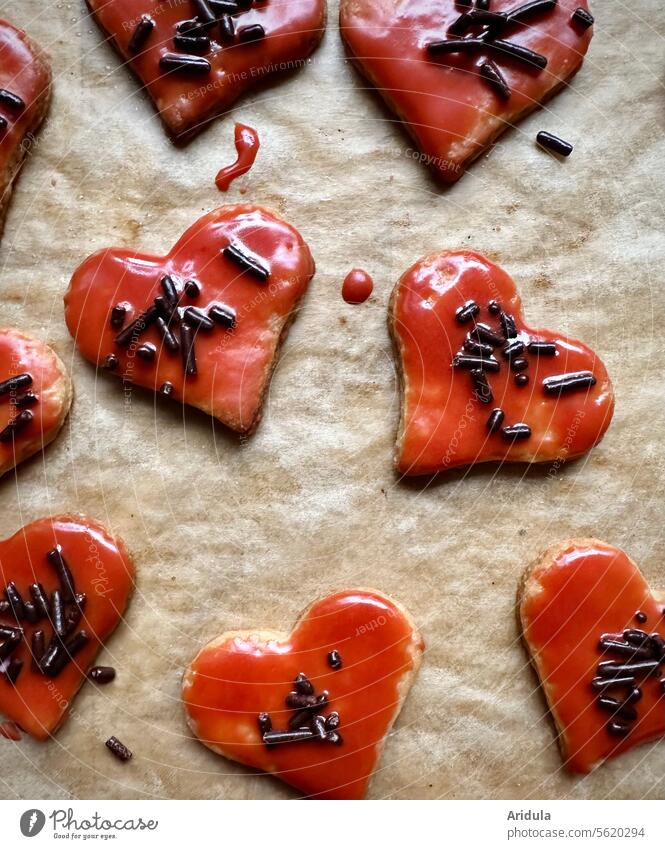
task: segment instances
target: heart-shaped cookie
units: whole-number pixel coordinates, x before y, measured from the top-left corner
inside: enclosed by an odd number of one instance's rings
[[[606,759],[665,734],[665,605],[651,591],[637,567],[622,550],[594,539],[568,540],[545,551],[526,571],[517,597],[524,641],[540,679],[547,702],[555,722],[565,765],[573,772],[587,773]]]
[[[26,526],[9,539],[0,542],[0,712],[38,740],[46,740],[63,721],[74,697],[84,681],[88,669],[105,641],[121,620],[134,584],[134,568],[122,543],[96,522],[82,516],[64,516],[40,519]]]
[[[71,384],[62,361],[48,345],[29,335],[13,328],[0,328],[0,476],[37,452],[54,439],[60,429],[69,410],[71,401]]]
[[[315,271],[310,251],[296,230],[264,208],[248,205],[224,206],[204,216],[188,229],[166,257],[138,255],[127,249],[105,249],[89,257],[74,273],[64,302],[67,326],[84,356],[127,381],[156,391],[207,412],[237,432],[247,433],[256,425],[279,347],[299,301]]]
[[[419,667],[424,644],[409,614],[394,601],[374,590],[348,588],[317,601],[303,613],[290,634],[261,631],[228,632],[202,649],[184,674],[183,699],[189,725],[196,736],[213,751],[244,764],[272,773],[310,797],[361,799],[377,763],[386,736],[398,714]]]
[[[292,0],[288,3],[271,0],[183,0],[155,4],[146,0],[86,0],[94,18],[142,82],[153,101],[170,135],[184,141],[204,128],[210,120],[224,111],[247,89],[276,72],[300,68],[322,38],[325,27],[326,7],[325,0]]]
[[[14,182],[28,153],[34,145],[34,135],[47,113],[51,94],[51,72],[44,53],[24,32],[6,21],[0,19],[0,233],[2,232]]]
[[[465,165],[477,157],[493,140],[561,88],[579,70],[591,39],[593,22],[585,0],[537,0],[528,3],[517,0],[492,0],[490,10],[449,0],[341,0],[340,29],[353,61],[405,124],[435,175],[447,184],[461,178]]]
[[[612,386],[603,363],[587,345],[550,330],[531,330],[524,321],[521,301],[511,278],[501,269],[473,250],[433,254],[422,259],[404,273],[393,291],[389,313],[389,323],[395,346],[402,387],[402,407],[395,458],[397,470],[404,475],[428,474],[486,461],[561,462],[583,454],[600,441],[612,417],[614,405]]]

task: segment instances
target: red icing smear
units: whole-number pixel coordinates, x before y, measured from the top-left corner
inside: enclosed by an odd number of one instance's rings
[[[370,296],[373,290],[373,283],[372,279],[368,273],[361,269],[354,269],[347,274],[344,280],[342,290],[342,297],[347,303],[354,304],[359,304],[365,302]]]
[[[236,123],[234,143],[238,154],[236,161],[220,170],[215,179],[216,186],[221,191],[227,191],[232,181],[248,172],[254,164],[260,145],[259,137],[257,131],[247,125]]]

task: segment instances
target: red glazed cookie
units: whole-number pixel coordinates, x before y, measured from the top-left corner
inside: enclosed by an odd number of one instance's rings
[[[51,348],[39,340],[16,329],[0,328],[0,475],[15,467],[22,461],[39,451],[56,437],[69,411],[71,400],[71,384],[62,362]]]
[[[182,0],[178,2],[151,2],[147,0],[86,0],[92,15],[139,78],[155,104],[161,118],[172,137],[184,139],[202,130],[208,121],[225,111],[245,90],[273,73],[299,67],[321,40],[325,28],[326,10],[325,0],[293,0],[287,3],[279,0]]]
[[[487,461],[543,462],[570,459],[589,451],[602,438],[615,408],[612,387],[603,363],[588,346],[554,331],[529,329],[524,320],[521,301],[511,278],[501,269],[474,251],[436,253],[419,261],[404,274],[392,293],[389,318],[402,384],[402,410],[395,457],[397,470],[404,475],[428,474]]]
[[[527,569],[518,595],[519,613],[524,639],[556,725],[564,763],[572,772],[587,773],[597,765],[641,743],[657,739],[665,734],[665,606],[651,591],[638,568],[623,551],[596,539],[569,540],[547,550]]]
[[[247,433],[256,425],[281,340],[315,270],[309,249],[295,229],[262,207],[246,205],[220,207],[200,219],[186,231],[167,256],[138,255],[127,249],[105,249],[91,256],[75,271],[65,298],[65,315],[68,328],[83,356],[123,379],[204,410],[237,432]]]
[[[32,134],[36,132],[47,112],[50,100],[51,74],[49,65],[43,52],[26,34],[6,21],[0,19],[0,234],[3,227],[14,183],[26,156],[33,143]]]
[[[448,184],[462,177],[466,164],[477,158],[492,141],[559,90],[579,70],[593,34],[586,0],[539,0],[523,3],[518,0],[492,0],[490,12],[449,0],[342,0],[340,16],[341,32],[349,52],[359,70],[368,78],[405,124],[436,176]]]
[[[134,569],[122,542],[114,538],[100,525],[84,517],[61,516],[34,521],[0,544],[0,712],[36,739],[46,740],[64,720],[69,706],[85,679],[86,673],[105,641],[121,620],[134,584]]]
[[[195,735],[213,751],[249,766],[274,774],[309,797],[332,799],[362,799],[386,738],[418,671],[424,644],[408,613],[395,602],[375,590],[353,589],[340,591],[318,601],[303,613],[290,634],[261,631],[228,632],[202,649],[184,675],[183,696],[188,722]]]

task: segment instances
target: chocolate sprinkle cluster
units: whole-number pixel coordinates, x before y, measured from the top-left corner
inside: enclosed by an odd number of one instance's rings
[[[192,279],[184,283],[173,275],[163,275],[160,281],[161,294],[155,297],[152,305],[128,325],[124,326],[126,314],[131,305],[124,303],[117,304],[111,309],[110,324],[115,330],[122,328],[113,341],[119,348],[126,349],[135,344],[152,326],[158,330],[167,353],[180,354],[185,376],[195,376],[197,372],[195,341],[197,333],[210,333],[219,325],[226,330],[233,330],[236,325],[236,313],[232,308],[220,303],[212,303],[206,311],[186,303],[187,299],[195,301],[201,294],[201,285]],[[157,348],[152,342],[145,342],[136,348],[136,355],[146,362],[153,362],[157,356]],[[115,370],[119,364],[118,356],[113,352],[106,357],[104,367],[109,370]],[[168,381],[160,387],[160,393],[166,396],[172,395],[173,385]]]
[[[190,0],[193,17],[177,22],[173,38],[174,51],[160,56],[160,66],[163,71],[205,75],[211,71],[211,64],[204,56],[212,51],[214,41],[221,46],[230,46],[235,43],[244,44],[262,40],[266,35],[263,25],[255,24],[237,27],[237,18],[251,9],[256,0]],[[136,26],[128,45],[130,55],[136,55],[146,46],[156,26],[155,20],[148,15],[143,15]]]
[[[459,324],[473,324],[464,341],[462,349],[454,356],[452,363],[453,368],[468,370],[477,401],[490,405],[494,400],[488,374],[501,371],[502,363],[495,355],[496,349],[500,349],[504,363],[514,374],[514,383],[520,387],[527,385],[529,381],[526,371],[529,365],[527,354],[534,356],[557,356],[556,343],[532,339],[523,340],[518,333],[514,317],[502,310],[500,304],[494,299],[487,304],[489,315],[498,316],[500,327],[493,327],[477,320],[482,308],[474,301],[470,300],[461,305],[454,313]],[[546,377],[542,383],[545,394],[556,396],[595,385],[596,379],[590,371],[581,371]],[[500,432],[507,441],[530,438],[532,429],[524,422],[503,426],[505,414],[501,408],[494,408],[487,421],[487,428],[490,433]]]
[[[47,620],[53,631],[47,645],[44,627],[33,631],[29,646],[35,671],[49,678],[56,678],[75,656],[89,643],[90,637],[85,630],[77,631],[87,601],[85,593],[76,592],[73,576],[58,544],[45,555],[58,576],[60,586],[49,597],[41,583],[34,583],[29,588],[30,601],[23,597],[13,581],[4,590],[5,599],[0,599],[0,615],[12,615],[16,621],[15,625],[0,625],[0,669],[9,683],[15,684],[23,668],[23,661],[13,654],[27,638],[21,623],[26,622],[32,626]]]
[[[287,694],[285,701],[286,706],[294,711],[288,722],[288,730],[273,730],[272,721],[268,713],[260,713],[257,718],[258,725],[264,744],[268,746],[287,743],[310,741],[319,741],[339,745],[343,745],[343,737],[339,734],[340,718],[338,712],[331,712],[327,715],[322,714],[329,704],[329,693],[326,689],[317,695],[314,686],[302,671],[296,677],[293,683],[295,689]],[[332,668],[341,668],[341,658],[338,666]]]
[[[37,395],[27,389],[33,382],[32,376],[27,373],[20,373],[0,382],[0,400],[10,394],[10,405],[21,411],[12,417],[4,429],[0,430],[0,443],[12,442],[15,437],[29,426],[33,419],[33,413],[27,408],[36,405],[39,400]]]
[[[665,662],[665,640],[657,633],[650,634],[641,629],[627,628],[620,634],[603,634],[600,639],[598,649],[605,654],[613,655],[618,659],[601,661],[597,668],[597,675],[591,682],[593,690],[598,694],[597,701],[599,708],[611,716],[606,727],[608,733],[614,736],[627,736],[637,719],[637,711],[634,705],[642,699],[642,690],[638,682],[643,686],[646,679],[659,677],[660,691],[665,694],[665,678],[661,667]],[[638,610],[635,618],[641,622],[647,621],[645,614]]]
[[[9,112],[14,115],[20,114],[25,108],[25,103],[21,97],[10,91],[5,89],[0,89],[0,105],[6,107]],[[0,115],[0,132],[4,132],[9,127],[9,121],[4,115]]]
[[[554,10],[559,0],[532,0],[506,12],[494,12],[490,10],[491,0],[476,0],[475,7],[470,0],[466,0],[458,5],[466,7],[459,17],[448,27],[446,39],[429,42],[425,47],[429,56],[436,57],[453,54],[495,54],[498,59],[508,57],[533,68],[544,69],[548,62],[547,57],[503,37],[506,30],[511,31],[520,26],[531,26],[535,18]],[[483,55],[477,65],[479,74],[502,99],[508,100],[512,92],[501,70],[494,60]],[[579,8],[572,14],[571,21],[585,29],[593,24],[593,17],[583,9]]]

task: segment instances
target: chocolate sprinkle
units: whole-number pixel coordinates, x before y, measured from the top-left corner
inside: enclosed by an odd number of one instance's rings
[[[123,325],[125,320],[127,309],[124,304],[116,304],[112,309],[111,314],[110,323],[113,328],[120,329]]]
[[[24,607],[25,617],[29,624],[35,624],[41,618],[40,614],[35,606],[32,602],[24,601]]]
[[[326,719],[325,724],[327,731],[335,731],[340,725],[340,718],[338,712],[331,712]]]
[[[636,682],[635,676],[625,676],[612,679],[601,676],[597,676],[591,682],[593,689],[601,691],[623,687],[633,687]]]
[[[514,425],[509,426],[502,428],[502,435],[507,441],[511,441],[527,439],[531,436],[531,430],[529,426],[524,423],[519,423]]]
[[[327,661],[329,665],[332,669],[337,670],[341,669],[343,665],[341,654],[337,650],[333,650],[328,653],[327,657]]]
[[[130,324],[115,337],[115,343],[120,347],[128,347],[132,342],[137,340],[156,320],[158,316],[158,309],[156,305],[153,305],[140,315],[139,315],[135,321]]]
[[[33,418],[32,412],[28,410],[23,410],[19,415],[10,420],[6,427],[0,432],[0,442],[4,443],[12,441],[15,436],[23,431],[31,422]]]
[[[211,69],[210,62],[205,58],[193,55],[185,54],[173,54],[169,53],[164,55],[160,58],[160,66],[163,70],[168,72],[175,71],[192,74],[208,74]]]
[[[22,111],[25,107],[25,102],[21,97],[5,89],[0,89],[0,103],[1,103],[17,111]]]
[[[23,661],[15,657],[10,662],[5,674],[9,683],[15,684],[20,674],[23,667]]]
[[[23,373],[11,377],[4,381],[0,382],[0,397],[20,389],[22,389],[32,384],[32,376],[27,373]]]
[[[227,43],[233,41],[235,34],[235,24],[230,15],[222,15],[219,21],[220,41]]]
[[[646,622],[648,617],[647,616],[643,611],[640,610],[635,613],[635,617],[634,617],[637,622],[642,623],[642,624]]]
[[[590,371],[581,371],[579,372],[568,373],[546,378],[543,381],[543,386],[546,393],[552,395],[558,395],[567,392],[589,388],[595,385],[596,379]]]
[[[262,737],[267,733],[272,730],[272,722],[270,717],[268,713],[263,712],[258,714],[257,721],[260,733]]]
[[[485,373],[482,369],[474,369],[469,370],[474,385],[476,398],[483,404],[489,404],[494,400],[491,388],[487,380]]]
[[[551,11],[557,4],[557,0],[534,0],[525,4],[512,11],[508,12],[507,18],[508,24],[524,23],[528,21],[539,14]]]
[[[564,157],[568,157],[573,152],[573,145],[568,142],[546,131],[538,131],[536,138],[537,143],[542,147],[548,150],[556,153]]]
[[[0,626],[0,661],[6,660],[20,643],[23,637],[23,632],[21,628],[16,628],[8,626]]]
[[[143,15],[137,25],[128,44],[128,53],[133,54],[138,53],[147,41],[155,26],[155,22],[149,15]]]
[[[472,320],[481,311],[479,306],[475,301],[470,300],[456,310],[456,317],[457,321],[463,324]]]
[[[173,392],[173,387],[174,389],[172,382],[167,381],[161,385],[159,389],[159,392],[162,396],[167,397],[171,396]]]
[[[233,329],[236,325],[236,315],[235,310],[224,305],[214,305],[209,308],[208,313],[209,318],[221,325],[227,329]]]
[[[112,735],[105,743],[106,747],[111,751],[113,755],[121,761],[126,762],[131,759],[133,754],[119,739]]]
[[[517,331],[515,321],[512,315],[501,311],[500,317],[500,321],[503,333],[507,340],[517,336]]]
[[[43,630],[40,629],[33,632],[31,640],[32,668],[36,671],[41,671],[40,666],[43,657],[45,653],[45,635]]]
[[[162,316],[157,316],[156,325],[167,349],[173,352],[178,351],[180,346],[177,338],[170,330],[166,321]]]
[[[42,669],[47,676],[53,678],[58,676],[68,664],[88,643],[90,638],[85,631],[81,631],[70,637],[65,644],[56,636],[53,637],[47,649],[42,662]]]
[[[547,66],[548,62],[547,58],[543,55],[510,41],[498,39],[487,43],[487,46],[503,54],[537,67],[543,69]]]
[[[211,45],[210,39],[206,36],[194,36],[181,34],[177,34],[173,39],[175,48],[180,51],[191,54],[202,55],[210,51]]]
[[[25,616],[25,612],[23,599],[19,591],[14,582],[9,582],[6,587],[5,592],[15,618],[20,622]]]
[[[66,633],[65,614],[61,591],[56,590],[52,593],[51,600],[52,624],[56,635],[60,637],[64,637]]]
[[[50,617],[50,610],[48,598],[44,589],[41,583],[33,583],[29,590],[35,606],[41,617]]]
[[[514,377],[514,381],[517,386],[523,387],[529,383],[529,377],[526,373],[522,372],[515,375]]]
[[[4,116],[0,116],[0,131],[4,131],[6,130],[8,126],[8,122],[6,118]]]
[[[115,354],[111,353],[105,359],[103,364],[103,368],[109,371],[114,370],[118,367],[119,363],[118,357]]]
[[[16,397],[14,403],[17,408],[24,408],[33,406],[38,403],[39,399],[35,393],[31,392],[26,392]]]
[[[315,733],[308,729],[299,729],[290,731],[272,731],[268,732],[263,735],[263,740],[266,745],[272,745],[277,744],[297,742],[315,739]]]
[[[574,22],[578,24],[585,30],[593,26],[595,20],[592,14],[591,14],[586,10],[580,7],[576,9],[571,18]]]
[[[491,86],[503,100],[508,100],[511,96],[511,90],[506,80],[497,64],[492,60],[488,60],[479,64],[479,70],[480,74]]]
[[[196,13],[197,18],[201,21],[203,25],[215,23],[216,17],[209,4],[204,0],[191,0]]]
[[[486,425],[489,432],[494,433],[500,429],[505,417],[504,411],[500,408],[495,408],[491,413],[487,421]]]
[[[196,281],[192,280],[185,281],[184,288],[185,293],[190,299],[195,299],[199,297],[201,292],[201,287]]]
[[[492,314],[500,314],[501,310],[500,304],[495,300],[491,300],[488,304],[488,311]]]
[[[294,681],[294,685],[298,693],[302,695],[310,696],[314,694],[315,690],[311,682],[303,672],[299,672]]]
[[[528,361],[524,358],[518,357],[510,361],[510,366],[513,371],[519,372],[523,371],[528,368]]]
[[[156,347],[153,343],[147,342],[138,347],[136,351],[137,356],[143,360],[147,362],[152,362],[155,358],[157,351]]]
[[[195,376],[197,373],[197,367],[195,354],[194,341],[195,335],[191,327],[187,323],[182,323],[180,329],[180,341],[183,366],[186,376]]]
[[[476,354],[482,357],[492,357],[494,348],[492,346],[479,342],[471,338],[467,338],[463,344],[464,349],[470,353]]]
[[[511,359],[513,357],[517,357],[524,352],[524,344],[520,339],[515,339],[515,340],[506,344],[502,351],[503,355],[508,359]]]
[[[179,299],[179,295],[173,278],[169,275],[164,275],[160,280],[160,285],[164,293],[165,298],[173,308],[177,306]]]
[[[455,356],[452,362],[452,366],[456,368],[481,369],[487,371],[498,372],[500,369],[500,363],[494,358],[484,358],[467,355],[462,353]]]
[[[240,43],[251,43],[263,39],[265,36],[265,31],[262,25],[254,24],[249,26],[243,27],[238,30],[238,39]]]
[[[62,547],[58,544],[46,554],[47,558],[53,567],[58,577],[62,591],[62,598],[67,604],[76,601],[76,593],[74,580],[70,569],[62,553]]]
[[[234,262],[243,270],[253,275],[263,282],[267,280],[270,275],[269,269],[258,260],[246,252],[240,244],[236,242],[232,242],[223,249],[224,256]]]
[[[430,56],[434,56],[463,53],[469,53],[484,47],[486,47],[486,42],[479,38],[468,38],[460,39],[456,38],[431,42],[426,45],[427,52]]]
[[[527,346],[527,350],[531,354],[539,356],[552,356],[556,355],[556,344],[548,342],[534,340],[529,342]]]
[[[99,684],[106,684],[112,682],[116,676],[116,672],[113,667],[105,666],[94,666],[88,673],[88,677],[96,683]]]
[[[628,725],[623,722],[615,720],[609,723],[607,727],[610,733],[615,736],[625,736],[629,733],[630,729]]]
[[[482,342],[489,344],[495,347],[503,346],[505,343],[505,339],[503,338],[490,327],[483,323],[478,323],[469,334],[470,338],[475,338]]]
[[[188,307],[184,310],[183,317],[187,323],[201,331],[208,332],[214,330],[214,323],[203,311],[195,307]]]
[[[608,678],[613,678],[622,677],[628,675],[649,675],[658,670],[659,664],[659,660],[649,660],[647,661],[637,661],[633,663],[619,663],[612,661],[604,661],[598,664],[598,673],[601,677]]]

